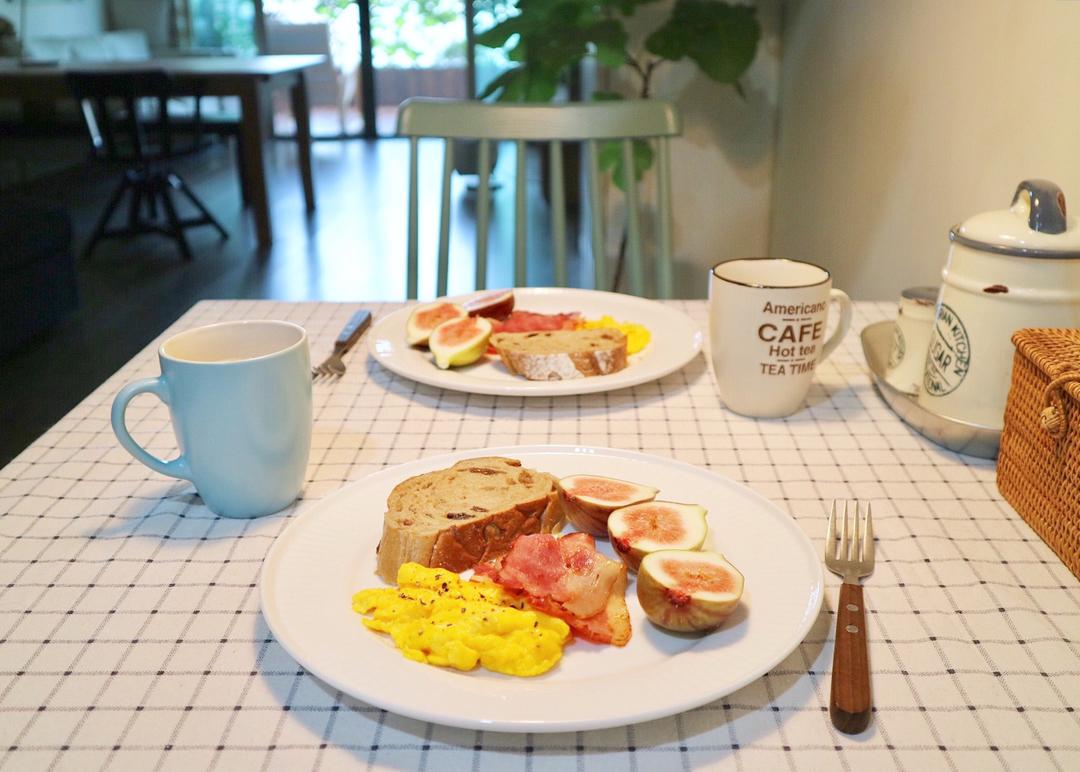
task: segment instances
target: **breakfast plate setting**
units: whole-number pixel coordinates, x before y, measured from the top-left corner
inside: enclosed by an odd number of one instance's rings
[[[408,331],[415,306],[406,306],[376,321],[368,335],[371,357],[393,373],[430,386],[475,394],[538,397],[595,393],[630,387],[655,380],[678,370],[700,353],[703,343],[703,332],[693,321],[678,309],[655,301],[624,294],[569,288],[518,288],[513,290],[514,310],[545,315],[579,314],[583,319],[592,320],[606,317],[640,326],[648,331],[649,341],[642,351],[629,355],[625,366],[617,371],[588,377],[561,378],[557,380],[530,380],[510,371],[497,355],[489,353],[472,364],[444,369],[436,366],[427,348],[408,344]],[[477,296],[473,294],[442,299],[449,303],[467,303]]]
[[[279,643],[309,672],[340,691],[400,715],[457,727],[508,732],[561,732],[617,726],[669,715],[700,706],[732,692],[763,675],[797,647],[818,615],[823,593],[822,563],[807,538],[787,514],[748,488],[717,474],[685,463],[624,450],[573,446],[525,446],[482,449],[426,458],[382,470],[346,486],[307,509],[279,535],[265,558],[260,585],[262,613]],[[542,675],[523,679],[479,669],[463,672],[404,658],[389,638],[366,628],[350,601],[361,589],[387,586],[375,573],[387,498],[401,482],[469,459],[494,456],[518,460],[523,467],[559,477],[584,474],[615,477],[654,487],[663,498],[695,502],[707,511],[708,535],[702,548],[722,553],[746,578],[740,603],[714,632],[693,634],[670,632],[650,622],[638,601],[632,574],[626,596],[632,633],[626,646],[599,645],[575,637],[556,666]],[[608,541],[597,537],[597,551],[618,560]]]
[[[0,472],[0,593],[3,750],[0,769],[468,769],[485,772],[509,769],[1080,769],[1076,624],[1080,611],[1074,560],[1016,505],[1053,492],[1061,516],[1076,504],[1065,486],[1024,481],[1061,468],[1035,463],[1033,448],[1062,465],[1077,444],[1079,386],[1071,380],[1047,397],[1033,350],[1017,348],[1027,400],[1001,431],[998,462],[941,448],[880,400],[874,386],[909,380],[893,361],[901,326],[905,351],[920,352],[916,324],[900,325],[896,304],[856,300],[844,338],[846,304],[813,265],[755,258],[712,272],[709,300],[648,301],[603,293],[513,289],[517,318],[498,307],[508,289],[396,304],[203,300]],[[478,389],[592,389],[639,377],[660,379],[622,390],[556,399],[474,395]],[[509,367],[520,354],[531,376],[571,359],[562,381],[532,380]],[[457,384],[458,395],[393,373],[409,365],[424,379]],[[702,329],[713,343],[708,363],[696,357]],[[930,337],[955,331],[927,321]],[[971,342],[982,329],[964,318]],[[687,368],[659,375],[690,356]]]

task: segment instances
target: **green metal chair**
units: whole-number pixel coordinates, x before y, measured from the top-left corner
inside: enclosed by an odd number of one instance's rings
[[[478,169],[490,169],[493,143],[512,140],[516,147],[514,242],[514,286],[526,285],[526,142],[547,142],[551,168],[550,197],[555,283],[565,287],[567,280],[565,201],[562,158],[564,143],[577,142],[585,145],[587,191],[591,220],[591,239],[597,289],[608,287],[603,201],[599,178],[600,142],[607,140],[620,140],[624,168],[632,168],[633,141],[639,139],[655,141],[658,211],[657,253],[654,263],[657,296],[670,297],[672,284],[671,241],[670,138],[681,133],[681,119],[674,105],[657,99],[565,104],[493,104],[471,101],[412,98],[402,103],[398,112],[398,134],[410,138],[410,168],[408,202],[407,293],[410,299],[417,297],[418,249],[418,145],[421,138],[444,139],[437,286],[438,296],[447,294],[452,173],[454,166],[454,139],[478,139]],[[629,290],[644,296],[646,288],[638,188],[631,174],[626,193]],[[490,183],[487,174],[479,174],[477,205],[476,288],[485,288],[490,210]]]

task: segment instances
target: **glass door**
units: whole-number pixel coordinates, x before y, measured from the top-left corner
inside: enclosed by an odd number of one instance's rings
[[[177,26],[190,46],[201,53],[264,54],[321,54],[327,59],[324,64],[306,71],[313,138],[324,139],[389,136],[395,133],[396,109],[403,100],[412,96],[470,98],[509,63],[503,51],[474,47],[472,32],[488,28],[511,12],[511,0],[181,0],[176,4]],[[273,126],[275,136],[293,136],[296,128],[286,93],[274,95]]]
[[[369,0],[371,12],[371,45],[374,74],[377,130],[381,136],[394,133],[397,106],[407,97],[424,96],[464,99],[472,95],[468,79],[466,32],[466,0]]]
[[[351,137],[359,136],[362,126],[359,95],[361,48],[359,29],[359,8],[353,0],[262,0],[264,39],[262,52],[268,54],[318,54],[325,57],[325,63],[304,72],[307,80],[312,136],[317,139]],[[274,134],[290,136],[296,132],[287,94],[281,92],[274,97]]]
[[[177,28],[181,31],[181,43],[192,49],[192,53],[254,55],[258,49],[256,34],[256,0],[188,0],[177,7]]]

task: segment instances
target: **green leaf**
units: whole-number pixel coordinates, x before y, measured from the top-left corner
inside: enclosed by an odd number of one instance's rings
[[[626,30],[621,23],[613,19],[607,19],[592,25],[584,31],[587,38],[595,45],[597,60],[602,66],[617,68],[626,61],[627,53],[626,49],[628,37]]]
[[[659,0],[601,0],[601,5],[606,9],[614,9],[625,16],[632,16],[639,6],[645,5],[657,2]]]
[[[593,92],[593,99],[596,101],[616,101],[625,99],[622,95],[615,92],[599,91]]]
[[[506,44],[510,37],[521,33],[524,25],[520,17],[512,17],[482,32],[478,33],[475,39],[478,45],[493,48],[499,48]]]
[[[490,81],[477,98],[483,100],[500,91],[497,98],[501,101],[519,101],[518,96],[523,93],[524,67],[516,67],[502,73]]]
[[[622,160],[622,140],[610,140],[600,143],[599,160],[599,165],[602,171],[611,172],[613,183],[621,190],[625,192],[627,188],[624,167]],[[632,151],[635,181],[640,181],[647,170],[651,167],[654,155],[651,145],[645,140],[634,140],[632,144]]]
[[[523,97],[520,101],[531,102],[549,102],[554,98],[559,82],[559,70],[546,70],[542,68],[532,68],[527,65],[526,69],[527,75]],[[508,98],[501,101],[509,101]]]
[[[646,39],[645,48],[653,54],[672,61],[689,58],[710,78],[721,83],[734,83],[742,76],[753,61],[762,31],[756,17],[756,9],[750,6],[729,4],[712,0],[676,0],[670,19]]]

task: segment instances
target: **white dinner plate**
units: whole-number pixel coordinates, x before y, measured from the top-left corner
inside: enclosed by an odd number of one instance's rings
[[[579,312],[591,319],[607,314],[619,321],[640,323],[650,330],[651,342],[644,350],[630,357],[627,368],[612,374],[562,381],[533,381],[511,374],[496,356],[486,356],[474,365],[446,370],[439,369],[426,349],[409,346],[406,342],[406,324],[414,306],[402,308],[379,320],[369,333],[369,348],[375,359],[392,372],[418,382],[445,389],[479,394],[518,396],[550,396],[594,393],[633,386],[660,378],[683,367],[702,349],[702,331],[682,311],[655,301],[624,294],[580,289],[548,288],[520,288],[515,290],[515,309],[545,313]],[[464,295],[446,299],[459,302],[473,295]]]
[[[347,694],[400,715],[451,726],[492,731],[533,732],[576,731],[623,725],[678,713],[722,697],[755,680],[783,660],[802,641],[816,617],[822,601],[823,576],[819,557],[795,521],[766,499],[730,479],[684,463],[630,451],[572,446],[533,446],[475,450],[417,460],[367,476],[306,509],[278,537],[265,557],[261,578],[261,611],[280,644],[309,672]],[[660,488],[660,498],[699,503],[708,508],[709,536],[706,547],[720,551],[745,575],[745,590],[740,606],[718,631],[704,636],[676,635],[650,624],[637,601],[633,577],[626,595],[633,631],[630,642],[623,648],[573,640],[559,664],[543,676],[521,679],[480,669],[461,673],[404,659],[387,636],[367,629],[351,608],[351,596],[359,589],[384,585],[375,573],[375,549],[380,538],[386,498],[394,486],[410,476],[446,467],[463,458],[498,455],[520,459],[525,466],[562,476],[585,473],[617,477]],[[598,541],[599,549],[613,557],[607,541]]]

